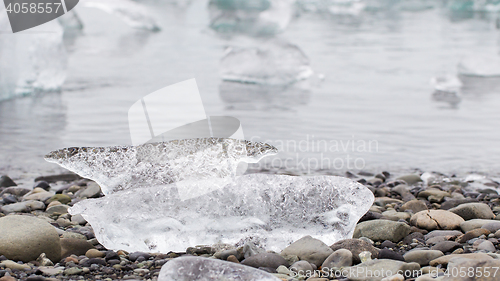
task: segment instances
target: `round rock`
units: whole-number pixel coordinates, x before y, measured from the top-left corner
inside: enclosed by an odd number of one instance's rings
[[[448,211],[442,210],[430,210],[426,211],[421,211],[413,215],[410,220],[411,224],[423,229],[432,230],[438,229],[449,230],[458,229],[463,221],[464,223],[464,219],[456,214]]]
[[[476,219],[492,219],[496,216],[494,214],[488,205],[483,203],[465,203],[467,204],[462,204],[456,207],[449,209],[449,211],[454,213],[460,216],[465,220]]]
[[[27,262],[36,260],[44,252],[48,258],[55,263],[59,261],[61,257],[61,248],[60,239],[58,234],[54,227],[47,222],[35,217],[16,215],[10,215],[0,219],[0,254],[12,260]]]
[[[367,221],[357,224],[353,236],[354,238],[365,237],[369,238],[375,241],[381,241],[388,240],[397,243],[410,233],[410,226],[405,223],[386,220],[381,219],[379,220]]]

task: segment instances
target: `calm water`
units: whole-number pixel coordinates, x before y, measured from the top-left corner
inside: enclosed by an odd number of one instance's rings
[[[439,8],[416,12],[383,11],[352,16],[335,17],[324,13],[303,13],[293,19],[285,31],[274,38],[254,38],[246,36],[223,37],[210,29],[207,1],[194,1],[190,5],[180,6],[152,2],[148,4],[162,31],[154,33],[131,29],[115,16],[90,8],[76,7],[85,27],[82,34],[66,40],[66,46],[69,53],[68,76],[61,93],[52,93],[0,102],[0,172],[16,176],[26,172],[37,174],[59,171],[57,167],[44,161],[42,156],[51,150],[71,146],[102,146],[131,144],[127,116],[128,108],[141,97],[168,85],[192,78],[196,79],[208,115],[227,115],[237,117],[241,121],[246,138],[271,142],[283,151],[271,164],[293,166],[300,169],[373,170],[387,169],[404,170],[415,168],[445,172],[465,172],[473,170],[496,174],[500,167],[499,156],[500,80],[477,78],[466,80],[462,101],[457,106],[433,100],[430,79],[437,75],[456,72],[458,62],[463,56],[485,55],[498,56],[498,33],[493,16],[476,14],[456,17]],[[227,95],[237,101],[244,89],[228,89],[220,81],[220,61],[227,46],[260,45],[262,40],[278,40],[297,44],[309,58],[315,74],[308,90],[285,90],[267,89],[258,91],[258,99],[244,103],[230,104],[222,100]],[[323,80],[317,78],[318,73],[324,75]]]

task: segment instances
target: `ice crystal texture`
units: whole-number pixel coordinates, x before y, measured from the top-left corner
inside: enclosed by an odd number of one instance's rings
[[[283,42],[269,42],[253,48],[229,48],[226,53],[221,62],[222,73],[222,79],[226,81],[232,81],[246,83],[251,83],[269,85],[287,85],[310,77],[313,73],[309,64],[309,60],[299,47],[289,43]]]
[[[251,280],[256,281],[278,281],[281,280],[262,270],[225,261],[200,257],[190,256],[192,257],[181,257],[170,261],[163,266],[157,281],[190,281],[194,280],[201,281],[218,281],[222,280],[241,281]]]
[[[249,163],[255,163],[265,156],[277,153],[277,149],[267,144],[242,140],[218,138],[198,138],[146,144],[134,146],[95,147],[66,148],[54,151],[45,156],[46,160],[57,164],[86,178],[92,179],[100,185],[104,194],[109,194],[117,191],[136,188],[162,185],[182,181],[188,186],[184,189],[195,188],[198,184],[213,184],[215,188],[226,183],[222,179],[228,179],[236,175],[237,166],[242,161]],[[213,179],[210,183],[201,183],[202,179]]]
[[[73,215],[80,214],[91,224],[100,243],[109,249],[117,250],[158,252],[183,251],[189,246],[205,244],[224,243],[234,244],[248,240],[257,241],[266,249],[278,251],[304,236],[311,235],[329,244],[342,239],[351,238],[357,222],[373,203],[374,199],[372,192],[362,185],[346,178],[331,176],[300,177],[280,175],[252,174],[238,177],[222,188],[185,200],[179,194],[180,186],[176,183],[163,186],[154,186],[117,192],[98,199],[87,199],[76,204],[68,211]],[[211,181],[204,179],[203,183]]]

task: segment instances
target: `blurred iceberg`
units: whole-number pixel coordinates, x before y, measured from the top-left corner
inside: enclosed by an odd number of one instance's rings
[[[132,1],[128,0],[82,0],[80,5],[87,7],[91,7],[100,9],[108,13],[113,14],[121,18],[125,22],[133,28],[142,29],[153,31],[159,31],[160,29],[156,22],[151,15],[151,13],[142,5]]]
[[[304,177],[279,175],[251,174],[234,178],[233,182],[217,190],[184,200],[178,195],[179,183],[161,186],[154,186],[116,192],[97,199],[89,199],[78,202],[68,211],[73,215],[80,214],[91,224],[100,243],[108,249],[116,250],[158,252],[183,251],[188,247],[195,245],[208,245],[218,243],[235,244],[250,239],[258,242],[263,248],[278,251],[306,235],[316,236],[328,244],[351,237],[357,222],[369,209],[374,199],[373,193],[363,185],[342,177],[326,176]]]
[[[66,77],[67,59],[67,54],[63,42],[63,29],[58,21],[51,21],[37,27],[31,29],[31,32],[27,33],[12,34],[6,14],[0,8],[0,62],[0,101],[21,95],[27,95],[36,92],[59,91]]]
[[[494,54],[492,55],[480,55],[470,56],[462,59],[458,65],[458,71],[460,75],[468,76],[489,77],[500,77],[500,56]]]
[[[449,0],[446,5],[449,10],[453,12],[500,12],[500,0]]]
[[[233,47],[228,48],[224,56],[221,61],[221,76],[224,81],[228,81],[268,85],[286,85],[309,78],[313,74],[309,60],[299,47],[290,43],[272,40],[274,41],[264,42],[257,47],[249,47],[245,48]]]
[[[210,23],[210,27],[214,30],[220,33],[230,34],[235,33],[241,33],[258,36],[267,35],[273,35],[286,29],[294,13],[294,0],[288,0],[210,0],[209,5]]]
[[[461,102],[462,98],[460,93],[463,85],[459,78],[455,75],[449,74],[437,76],[431,79],[431,85],[435,88],[431,98],[435,101],[448,103],[450,106],[454,107]]]

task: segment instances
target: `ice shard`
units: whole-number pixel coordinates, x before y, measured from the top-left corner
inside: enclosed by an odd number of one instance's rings
[[[178,183],[117,192],[98,199],[89,199],[78,202],[69,211],[71,215],[81,214],[92,226],[99,242],[107,248],[115,250],[160,252],[183,251],[189,246],[221,243],[234,244],[255,241],[268,250],[280,251],[288,245],[306,235],[310,235],[330,244],[342,239],[351,238],[356,224],[360,217],[367,212],[374,200],[372,192],[364,186],[347,178],[328,176],[303,177],[280,175],[252,174],[238,177],[222,188],[184,200],[180,196]]]
[[[104,194],[109,194],[117,191],[148,186],[162,185],[180,181],[193,181],[192,187],[199,180],[216,178],[221,179],[235,176],[239,162],[255,163],[265,156],[277,153],[277,149],[267,144],[242,140],[218,138],[198,138],[146,144],[135,146],[94,147],[66,148],[51,152],[45,156],[46,160],[57,164],[86,178],[92,179],[100,185]]]
[[[190,256],[186,256],[184,257],[176,258],[166,263],[162,268],[158,277],[158,281],[190,281],[194,280],[201,281],[218,281],[222,280],[241,281],[253,280],[254,281],[277,281],[281,280],[264,271],[247,266],[221,260]]]
[[[244,83],[251,83],[267,85],[286,85],[309,78],[313,74],[309,60],[299,47],[290,43],[277,41],[273,41],[262,44],[258,47],[240,48],[233,47],[228,49],[221,61],[221,75],[223,80]]]

